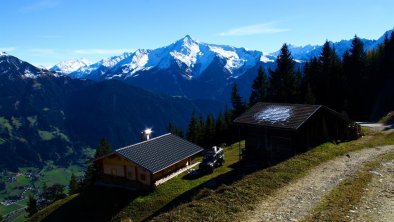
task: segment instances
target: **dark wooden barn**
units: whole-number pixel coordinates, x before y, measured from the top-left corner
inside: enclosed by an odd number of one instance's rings
[[[305,152],[311,148],[328,141],[337,142],[353,140],[359,138],[361,134],[359,125],[341,114],[327,107],[320,105],[290,104],[258,103],[233,121],[240,129],[245,138],[245,149],[242,156],[247,159],[257,159],[267,164],[273,164],[282,161],[291,157],[298,153]]]

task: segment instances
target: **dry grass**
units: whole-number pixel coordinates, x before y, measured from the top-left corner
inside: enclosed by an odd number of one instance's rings
[[[350,221],[348,216],[350,210],[352,210],[355,205],[360,202],[361,199],[364,195],[365,189],[368,184],[372,179],[373,175],[369,172],[377,167],[382,161],[390,160],[394,159],[394,152],[392,152],[379,157],[363,166],[356,174],[341,182],[341,184],[324,197],[320,204],[312,212],[312,214],[304,221]]]
[[[394,144],[394,134],[386,135],[375,133],[370,134],[358,140],[337,145],[326,143],[306,153],[294,157],[275,166],[249,174],[240,180],[228,186],[224,185],[213,191],[204,191],[204,193],[200,193],[196,199],[188,203],[179,206],[154,218],[153,221],[232,221],[239,217],[244,213],[250,210],[253,210],[257,201],[261,201],[267,195],[297,179],[302,177],[307,174],[309,170],[321,163],[355,150],[389,144]]]

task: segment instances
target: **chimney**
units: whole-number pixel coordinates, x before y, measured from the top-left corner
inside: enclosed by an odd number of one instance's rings
[[[151,128],[148,128],[142,131],[142,141],[146,141],[150,139],[150,136],[152,133],[153,132]]]

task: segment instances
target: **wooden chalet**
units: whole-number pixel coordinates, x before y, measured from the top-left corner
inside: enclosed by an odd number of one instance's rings
[[[267,164],[273,164],[289,158],[298,153],[304,152],[320,144],[330,141],[335,142],[347,141],[359,138],[361,134],[359,125],[347,118],[343,115],[327,107],[320,105],[290,104],[262,103],[257,103],[252,107],[233,121],[240,129],[245,137],[245,149],[242,156],[247,159],[256,159]]]
[[[126,187],[132,189],[150,189],[155,187],[155,182],[182,168],[186,167],[190,165],[194,156],[204,150],[202,148],[177,136],[170,133],[160,136],[135,144],[118,149],[107,155],[95,160],[100,172],[98,182],[105,185]]]

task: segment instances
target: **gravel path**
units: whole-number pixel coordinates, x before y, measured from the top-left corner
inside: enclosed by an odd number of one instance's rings
[[[394,221],[394,160],[389,161],[381,163],[379,167],[370,172],[373,174],[373,178],[366,188],[365,193],[361,201],[358,205],[353,208],[349,214],[350,221],[366,221],[383,222]]]
[[[252,212],[248,212],[245,221],[298,221],[302,219],[320,202],[321,198],[335,187],[346,177],[355,173],[362,165],[378,156],[394,150],[394,145],[386,146],[374,148],[369,148],[349,153],[350,157],[342,156],[321,164],[313,169],[304,177],[280,189],[257,205],[256,209]]]

